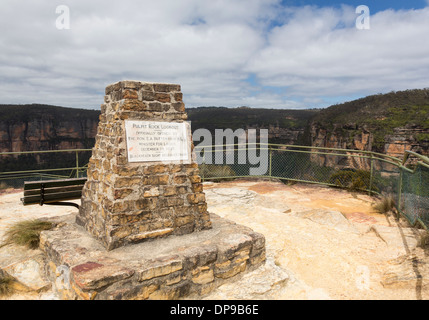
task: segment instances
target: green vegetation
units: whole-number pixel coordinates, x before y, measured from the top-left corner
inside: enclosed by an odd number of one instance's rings
[[[385,136],[389,134],[393,134],[395,128],[420,128],[424,130],[429,130],[429,89],[424,89],[420,90],[416,89],[375,95],[332,106],[321,111],[313,117],[313,123],[317,126],[324,128],[341,136],[350,141],[355,136],[364,130],[372,133],[374,138],[373,144],[375,151],[384,152],[383,148],[385,144]],[[421,142],[429,140],[428,133],[423,133],[416,136],[416,139]]]
[[[309,119],[319,112],[319,109],[303,110],[268,109],[262,108],[251,108],[243,107],[237,108],[215,107],[200,107],[198,108],[191,108],[187,109],[188,116],[192,123],[193,130],[200,128],[205,128],[209,130],[229,128],[235,130],[241,128],[245,129],[255,127],[266,127],[270,126],[286,128],[302,128],[306,126]]]
[[[300,180],[327,183],[329,177],[335,169],[328,166],[319,165],[315,162],[311,160],[310,154],[298,152],[278,150],[272,152],[272,164],[271,173],[273,177],[283,178],[285,183],[290,183],[286,180]]]
[[[38,248],[40,239],[40,235],[41,231],[51,229],[54,225],[50,222],[38,220],[26,220],[24,221],[18,222],[10,227],[5,233],[6,239],[2,246],[10,244],[15,244],[25,246],[30,249],[34,249]]]
[[[343,169],[344,170],[339,170],[331,175],[329,179],[329,182],[338,186],[344,188],[354,191],[362,190],[363,191],[368,190],[370,186],[370,172],[365,170]]]
[[[375,119],[368,120],[368,124],[375,129],[371,131],[374,133],[374,144],[379,147],[384,145],[384,136],[388,134],[393,134],[395,128],[410,126],[422,127],[421,128],[429,131],[429,103],[428,105],[418,106],[391,107],[386,110],[386,116],[380,119],[375,118]],[[420,141],[427,140],[429,134],[425,133],[416,136],[416,139]]]
[[[253,128],[257,129],[273,127],[292,129],[300,129],[305,130],[308,126],[308,124],[312,117],[317,114],[320,110],[316,109],[298,110],[273,109],[251,108],[243,107],[237,108],[215,107],[200,107],[198,108],[191,108],[187,109],[188,117],[191,122],[193,131],[202,128],[208,129],[213,135],[216,129],[225,129],[229,128],[233,130],[242,129],[249,129]],[[281,144],[285,142],[274,138],[269,142]]]
[[[209,179],[212,181],[218,181],[218,179],[212,179],[215,178],[220,178],[237,176],[234,170],[228,165],[220,165],[206,164],[202,164],[200,165],[199,166],[199,171],[202,178],[203,179]],[[227,179],[222,179],[223,181],[227,181]]]
[[[421,142],[426,141],[424,142],[429,142],[429,133],[420,133],[422,134],[417,134],[416,139],[417,137],[417,141]]]
[[[53,123],[57,123],[67,121],[73,121],[86,120],[88,119],[98,121],[100,111],[95,110],[71,108],[39,104],[13,105],[0,104],[0,122],[7,122],[11,123],[16,122],[24,122],[47,120],[53,121]]]
[[[313,120],[318,123],[326,125],[343,124],[349,127],[366,124],[370,120],[376,119],[376,121],[380,120],[384,117],[395,116],[396,126],[397,125],[404,125],[411,120],[417,124],[423,125],[424,124],[429,125],[428,119],[429,111],[429,89],[417,89],[413,90],[400,91],[374,95],[344,103],[335,105],[322,110],[315,116]],[[410,113],[402,120],[396,116],[405,115],[404,111]],[[419,109],[423,107],[421,111]]]

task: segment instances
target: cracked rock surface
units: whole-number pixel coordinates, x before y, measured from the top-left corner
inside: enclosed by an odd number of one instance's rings
[[[428,251],[421,246],[424,232],[409,227],[402,221],[374,212],[371,206],[377,199],[361,194],[351,193],[343,190],[313,185],[299,184],[287,185],[277,181],[238,180],[218,183],[203,183],[209,212],[251,228],[256,232],[262,233],[266,239],[266,264],[246,274],[234,282],[224,284],[203,298],[208,299],[337,299],[345,300],[372,299],[428,299]],[[48,206],[35,206],[23,207],[19,200],[23,192],[15,192],[0,195],[0,241],[8,225],[19,220],[35,218],[46,218],[77,213],[75,208]],[[7,271],[14,268],[31,279],[30,273],[37,273],[36,264],[30,260],[38,261],[38,251],[6,246],[0,249],[0,268]],[[22,291],[7,299],[56,299],[41,281],[42,289],[32,290],[29,282],[25,285],[28,291]]]

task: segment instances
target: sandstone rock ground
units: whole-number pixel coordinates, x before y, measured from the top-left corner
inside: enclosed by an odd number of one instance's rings
[[[304,184],[286,185],[278,181],[238,180],[220,183],[205,183],[204,188],[209,210],[218,215],[237,222],[265,235],[266,239],[267,261],[265,265],[245,275],[233,283],[226,283],[203,299],[337,299],[342,300],[377,299],[428,299],[428,251],[420,246],[424,232],[410,228],[402,221],[396,221],[393,217],[375,213],[370,205],[376,200],[364,194],[354,194],[343,190]],[[21,279],[26,289],[7,299],[56,299],[36,272],[40,251],[7,246],[0,249],[0,268],[21,270],[14,275],[27,274]],[[76,209],[51,206],[39,206],[23,207],[19,200],[23,193],[14,191],[0,196],[0,241],[7,227],[15,221],[32,218],[45,218],[76,213]]]

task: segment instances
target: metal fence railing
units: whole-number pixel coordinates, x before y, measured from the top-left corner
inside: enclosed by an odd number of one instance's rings
[[[310,183],[345,188],[394,199],[398,211],[413,225],[429,226],[429,158],[407,150],[402,159],[374,152],[344,149],[274,144],[237,144],[231,145],[196,147],[194,149],[203,181],[255,177],[275,178],[280,180]],[[85,177],[87,165],[92,149],[77,149],[75,150],[61,150],[0,153],[0,188],[12,187],[21,189],[24,181],[33,180],[57,179],[70,177]]]
[[[22,188],[25,181],[31,181],[70,178],[75,177],[86,177],[87,164],[91,155],[92,149],[72,149],[70,150],[56,150],[38,151],[16,152],[6,152],[0,153],[0,189],[11,187],[14,188]]]
[[[401,167],[398,188],[398,196],[397,209],[406,216],[410,223],[413,224],[419,223],[422,225],[429,226],[429,158],[410,151],[406,151]],[[411,166],[406,166],[406,162],[411,162]],[[410,160],[414,157],[414,161]]]
[[[351,190],[367,192],[371,195],[378,195],[391,198],[395,201],[398,211],[413,225],[419,224],[427,229],[429,225],[429,158],[407,151],[402,159],[374,152],[344,149],[289,145],[261,144],[256,147],[251,147],[244,145],[230,145],[195,148],[196,153],[201,162],[200,171],[203,180],[218,180],[249,177],[266,177],[289,181],[303,182],[345,188]],[[250,169],[257,167],[267,168],[256,174],[251,174]],[[245,151],[249,155],[252,150],[252,156],[244,157]]]

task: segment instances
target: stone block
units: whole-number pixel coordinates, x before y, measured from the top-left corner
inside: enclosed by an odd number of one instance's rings
[[[147,110],[147,105],[142,101],[137,100],[137,96],[135,99],[129,99],[121,100],[121,102],[116,104],[116,107],[122,111],[143,111]]]
[[[183,184],[187,182],[188,180],[188,176],[186,175],[175,175],[173,178],[173,183],[176,184]]]
[[[144,90],[140,91],[141,95],[142,102],[143,101],[154,101],[155,99],[155,93],[153,91]],[[149,108],[151,108],[151,103],[149,103]]]
[[[157,197],[152,197],[148,198],[145,198],[139,199],[135,201],[135,206],[137,210],[143,210],[150,211],[155,209],[158,205],[159,201]]]
[[[162,195],[165,196],[170,196],[177,195],[178,191],[177,193],[177,187],[175,186],[164,186],[163,189]]]
[[[134,234],[128,237],[128,239],[130,243],[137,242],[148,239],[151,239],[159,237],[165,236],[173,232],[175,230],[172,228],[166,228],[164,229],[154,230],[141,233]]]
[[[104,265],[99,263],[93,262],[88,262],[75,266],[71,270],[74,281],[78,287],[85,291],[92,290],[97,290],[101,288],[111,284],[130,277],[134,274],[134,270],[127,269],[121,266],[108,265]]]
[[[189,233],[179,236],[171,236],[163,238],[155,237],[155,232],[172,232],[179,229],[160,230],[143,232],[140,234],[148,237],[151,233],[157,240],[134,244],[107,251],[96,239],[88,236],[85,230],[72,223],[73,217],[61,217],[60,227],[41,232],[41,249],[45,252],[47,265],[43,269],[48,271],[50,280],[54,283],[59,283],[61,279],[65,280],[63,288],[58,287],[63,299],[99,300],[116,299],[126,300],[137,299],[180,299],[196,295],[198,298],[228,281],[236,279],[239,275],[264,263],[265,259],[265,250],[260,250],[258,255],[250,257],[254,247],[260,247],[263,242],[261,236],[252,230],[216,216],[212,215],[213,228],[194,233]],[[136,236],[135,223],[127,226],[134,230],[132,236]],[[70,270],[70,274],[57,272],[60,270]],[[120,228],[126,229],[121,224]],[[125,241],[131,241],[128,237]]]
[[[165,175],[161,175],[145,176],[143,179],[143,184],[146,185],[167,185],[169,181],[169,175],[167,174],[163,174]]]
[[[158,197],[160,194],[159,187],[155,186],[151,186],[149,187],[145,187],[143,192],[143,196],[146,197]]]
[[[166,93],[161,93],[157,92],[156,94],[155,92],[155,100],[163,103],[167,103],[171,102],[171,99],[170,94]]]
[[[244,261],[238,264],[230,264],[227,266],[221,266],[223,267],[217,266],[215,269],[215,274],[214,272],[215,277],[223,279],[225,279],[233,277],[238,274],[245,271],[247,263],[248,262]]]
[[[180,297],[188,295],[191,285],[188,281],[184,281],[182,282],[171,286],[167,286],[157,291],[155,291],[151,294],[150,294],[148,299],[155,300],[175,300],[179,298]]]
[[[161,258],[146,263],[146,264],[141,270],[137,271],[138,281],[143,281],[173,273],[173,272],[183,269],[182,261],[176,257],[171,257],[169,258]]]
[[[198,284],[206,284],[214,281],[214,270],[207,266],[203,266],[205,267],[200,267],[192,271],[192,282]]]
[[[176,92],[178,93],[174,93],[174,100],[177,102],[181,102],[183,99],[183,94],[180,92]]]
[[[167,172],[169,169],[167,165],[163,164],[158,164],[156,165],[145,166],[144,169],[144,174],[149,175],[151,175],[163,173]]]
[[[194,194],[189,194],[187,197],[189,203],[192,204],[196,204],[200,203],[205,202],[205,194],[203,193],[192,193]]]
[[[181,91],[181,89],[180,85],[174,84],[166,84],[156,83],[152,85],[155,92],[168,92],[177,91]]]

